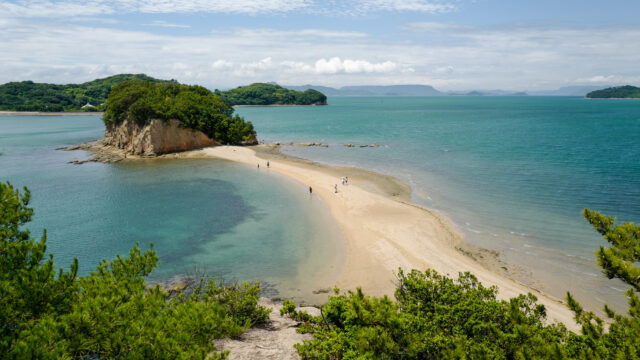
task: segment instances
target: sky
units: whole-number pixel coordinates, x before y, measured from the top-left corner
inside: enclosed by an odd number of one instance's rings
[[[479,89],[528,90],[546,90],[575,85],[640,85],[640,1],[636,0],[346,0],[108,0],[0,0],[0,83],[28,80],[53,83],[78,83],[121,73],[144,73],[153,77],[223,89],[258,82],[275,82],[286,85],[314,84],[328,86],[418,84],[430,85],[442,91]]]

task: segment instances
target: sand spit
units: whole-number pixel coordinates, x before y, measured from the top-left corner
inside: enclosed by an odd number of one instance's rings
[[[395,273],[398,268],[423,270],[429,268],[451,276],[457,276],[459,272],[470,271],[486,286],[497,285],[500,298],[508,298],[529,292],[533,292],[546,307],[549,319],[562,322],[573,330],[577,329],[573,316],[561,300],[526,286],[508,277],[487,252],[477,251],[462,242],[462,235],[456,231],[446,218],[434,211],[410,203],[410,187],[394,178],[360,169],[328,166],[301,159],[290,157],[279,153],[277,146],[260,145],[251,148],[228,146],[212,147],[180,154],[180,157],[200,158],[209,157],[229,160],[255,167],[260,164],[261,171],[273,171],[293,179],[308,187],[313,187],[313,196],[323,201],[342,231],[345,242],[345,264],[334,284],[342,289],[353,289],[359,285],[370,295],[392,295],[395,288]],[[348,185],[341,185],[342,176],[349,176]],[[268,160],[271,167],[265,167]]]
[[[454,277],[460,272],[470,271],[486,286],[496,285],[499,289],[499,297],[504,299],[531,292],[546,306],[549,320],[563,322],[570,329],[575,331],[579,329],[566,305],[559,299],[511,279],[507,274],[518,269],[507,268],[493,251],[477,248],[462,242],[462,236],[447,218],[436,212],[410,202],[411,187],[393,177],[357,168],[329,166],[282,154],[276,145],[259,145],[250,147],[230,146],[209,147],[204,149],[158,156],[151,158],[214,158],[232,161],[255,167],[260,163],[260,171],[274,171],[313,189],[313,197],[322,201],[338,225],[344,240],[344,265],[334,284],[344,290],[353,289],[360,285],[369,295],[393,295],[396,284],[395,274],[399,268],[424,270],[430,268]],[[85,150],[93,153],[94,157],[88,161],[109,162],[128,161],[150,158],[126,155],[119,149],[98,143],[68,147],[63,150]],[[349,177],[348,185],[343,185],[340,179],[345,176]],[[265,167],[268,160],[271,167]]]

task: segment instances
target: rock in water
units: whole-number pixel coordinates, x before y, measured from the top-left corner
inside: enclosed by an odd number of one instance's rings
[[[106,126],[103,144],[110,145],[122,149],[129,154],[145,156],[153,156],[166,153],[191,150],[209,146],[220,145],[217,141],[209,138],[202,132],[197,130],[181,127],[179,120],[173,120],[165,121],[158,119],[151,119],[148,124],[142,126],[137,124],[135,121],[127,120],[118,125],[110,124]]]

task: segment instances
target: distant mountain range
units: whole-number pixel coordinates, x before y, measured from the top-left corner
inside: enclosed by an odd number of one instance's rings
[[[309,89],[313,89],[321,92],[328,96],[364,96],[362,97],[371,96],[443,96],[447,94],[441,92],[428,85],[401,85],[379,86],[372,85],[370,86],[346,86],[338,89],[324,86],[306,85],[300,86],[283,86],[286,88],[294,90],[303,91]]]
[[[375,85],[367,86],[346,86],[339,88],[335,88],[310,84],[299,86],[282,85],[283,87],[294,90],[303,91],[310,89],[317,90],[330,97],[336,97],[359,96],[365,97],[370,96],[586,96],[587,93],[603,88],[603,86],[568,86],[553,90],[523,91],[487,90],[474,90],[442,92],[428,85],[401,85],[379,86]]]

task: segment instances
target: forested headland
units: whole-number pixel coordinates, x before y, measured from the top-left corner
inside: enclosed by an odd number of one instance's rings
[[[625,85],[627,86],[612,87],[600,90],[593,91],[587,94],[586,97],[595,99],[598,98],[600,99],[605,98],[615,98],[619,99],[626,98],[640,98],[640,88],[629,85]]]
[[[0,111],[64,112],[99,112],[105,110],[105,102],[112,88],[119,83],[132,80],[140,80],[152,83],[178,83],[174,80],[161,80],[142,74],[120,74],[79,84],[59,84],[37,83],[32,81],[12,82],[0,85]],[[303,91],[290,90],[277,85],[262,83],[257,83],[225,91],[215,90],[215,94],[230,105],[326,105],[327,96],[313,89]]]
[[[134,121],[142,127],[154,119],[158,119],[166,121],[177,119],[182,127],[201,131],[210,138],[224,144],[247,144],[256,142],[256,134],[252,123],[234,114],[234,108],[204,87],[195,85],[186,85],[173,82],[157,82],[138,80],[133,80],[120,83],[114,86],[106,100],[103,120],[106,126],[122,124],[126,119]]]
[[[120,74],[79,84],[58,84],[36,83],[32,81],[12,82],[0,85],[0,110],[7,111],[67,112],[76,111],[96,112],[104,110],[104,104],[113,86],[123,81],[136,80],[142,80],[155,83],[176,82],[172,80],[161,80],[142,74]]]
[[[215,90],[215,94],[231,105],[326,105],[327,97],[320,92],[312,89],[302,91],[290,90],[275,84],[259,83],[239,87],[225,91]]]

